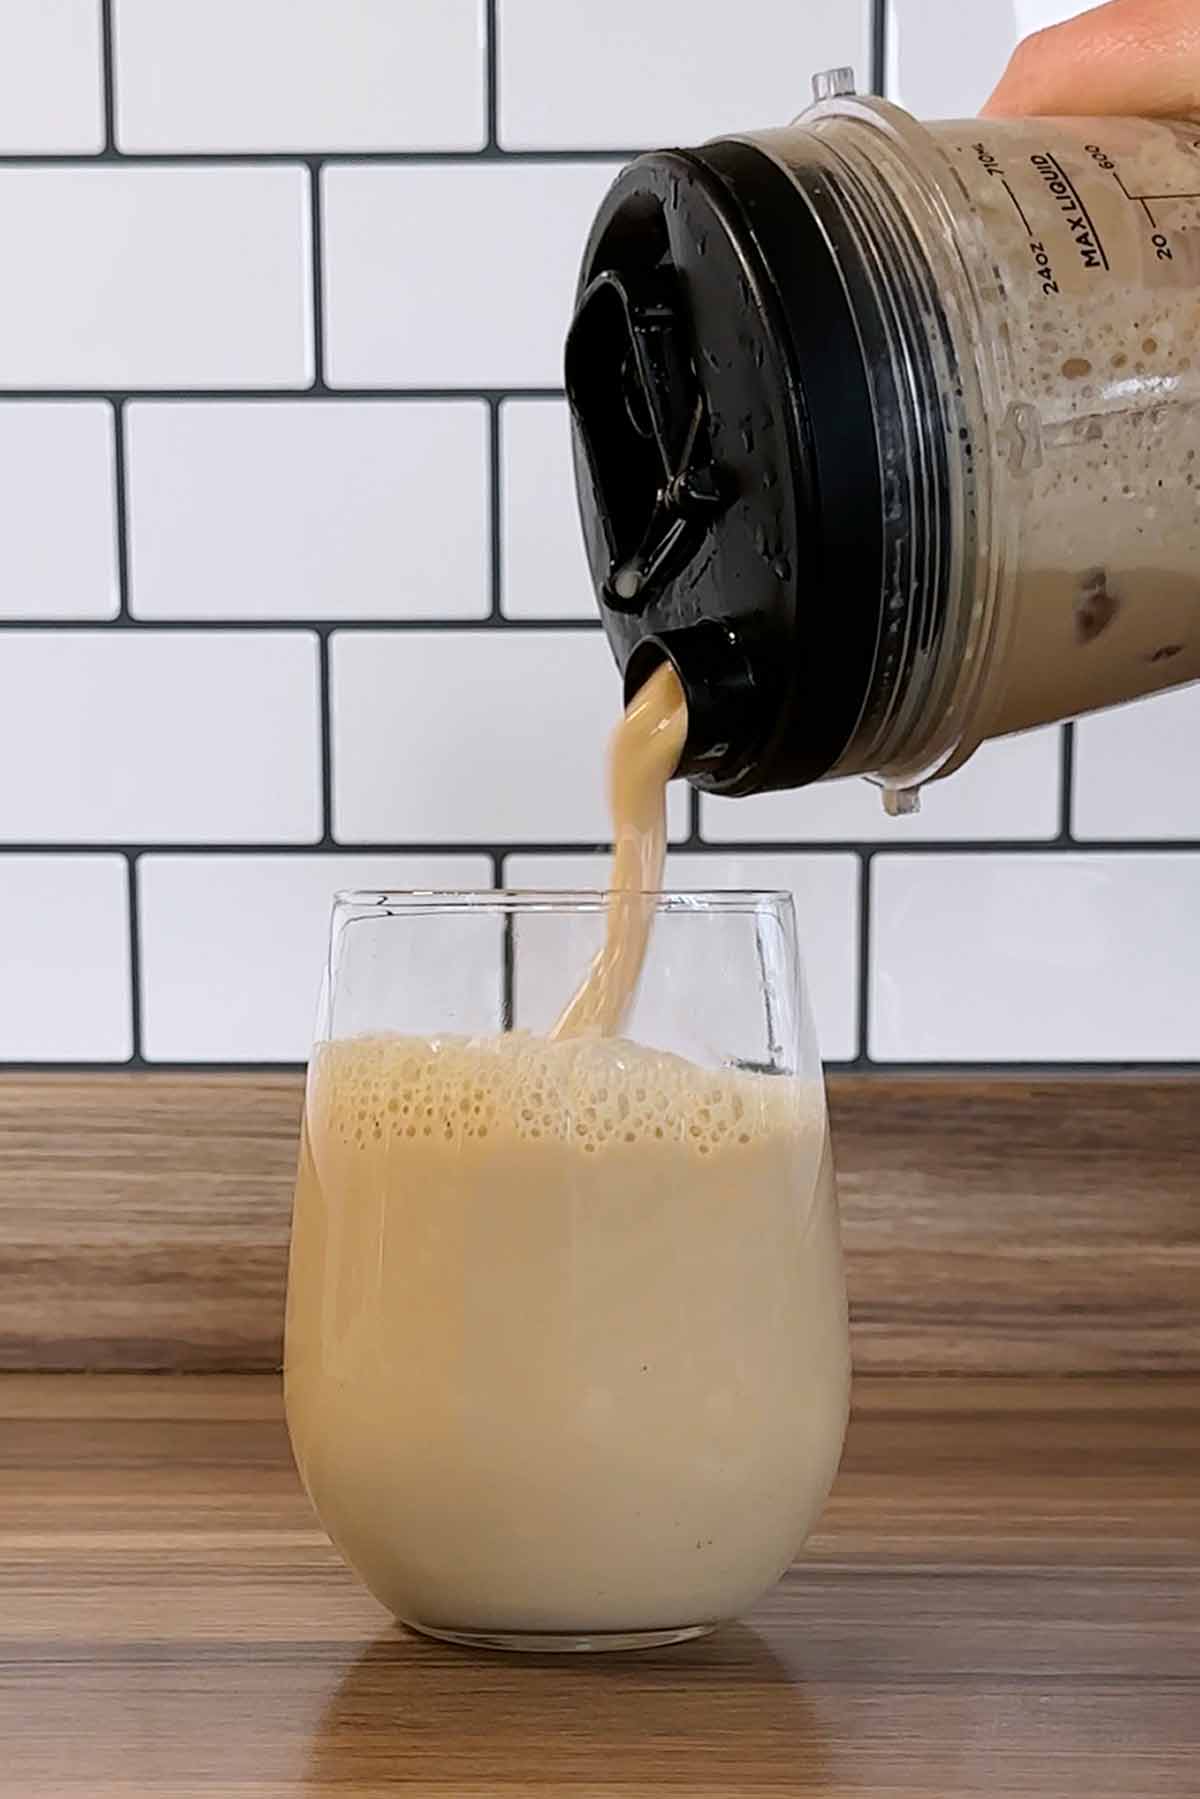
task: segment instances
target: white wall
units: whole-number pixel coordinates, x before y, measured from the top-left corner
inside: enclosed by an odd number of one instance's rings
[[[19,1063],[288,1061],[303,1058],[330,890],[346,885],[602,879],[601,740],[619,699],[576,537],[558,367],[576,260],[595,205],[623,155],[638,147],[791,116],[805,104],[813,69],[846,62],[868,76],[874,23],[862,0],[390,0],[112,0],[113,44],[103,42],[100,0],[5,0],[0,17],[0,1061]],[[891,825],[857,784],[741,803],[672,804],[678,880],[788,883],[797,893],[826,1055],[903,1062],[1200,1061],[1200,836],[1195,789],[1200,713],[1186,694],[1083,725],[1074,742],[1076,843],[1062,836],[1063,735],[1054,729],[987,750],[914,821]],[[974,110],[1018,35],[1070,9],[1023,0],[889,0],[887,72],[892,93],[924,114]],[[558,669],[564,748],[552,762],[522,696],[547,665]],[[470,736],[437,761],[424,753],[451,687],[469,696]]]

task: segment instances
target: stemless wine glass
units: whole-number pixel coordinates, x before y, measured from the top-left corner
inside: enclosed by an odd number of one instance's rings
[[[335,900],[328,970],[308,1082],[292,1238],[287,1317],[286,1404],[293,1445],[310,1498],[335,1544],[372,1592],[405,1624],[438,1638],[515,1650],[627,1648],[685,1640],[746,1612],[789,1566],[825,1500],[842,1448],[850,1386],[846,1304],[821,1069],[800,969],[790,895],[723,893],[646,895],[655,916],[643,977],[622,1039],[550,1040],[550,1027],[604,938],[604,893],[344,893]]]

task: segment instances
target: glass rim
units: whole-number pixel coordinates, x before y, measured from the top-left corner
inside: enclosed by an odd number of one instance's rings
[[[589,912],[606,910],[615,891],[607,888],[494,888],[428,889],[347,888],[333,891],[333,904],[337,910],[380,911],[381,915],[499,911],[512,912]],[[631,896],[651,902],[656,912],[737,913],[771,910],[795,905],[792,891],[785,889],[669,889],[661,890],[640,890]]]

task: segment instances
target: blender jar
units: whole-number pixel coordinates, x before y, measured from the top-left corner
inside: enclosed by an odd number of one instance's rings
[[[855,96],[849,70],[818,77],[815,105],[792,125],[640,158],[622,173],[600,211],[587,250],[566,360],[584,533],[607,632],[631,688],[665,655],[678,667],[692,720],[683,769],[699,786],[733,795],[859,772],[880,781],[891,809],[910,809],[922,782],[956,769],[983,740],[1198,678],[1200,659],[1200,127],[1182,122],[1075,118],[917,122],[889,102]]]

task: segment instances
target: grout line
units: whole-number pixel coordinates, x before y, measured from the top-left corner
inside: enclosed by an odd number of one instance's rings
[[[131,855],[126,858],[128,891],[129,953],[132,1055],[129,1061],[133,1064],[141,1063],[143,1055],[142,982],[141,973],[140,904],[137,857]]]
[[[872,0],[870,63],[869,67],[870,91],[874,94],[882,96],[886,93],[888,33],[888,0]]]
[[[1044,1062],[1040,1061],[964,1061],[897,1061],[860,1058],[850,1063],[831,1062],[825,1065],[830,1073],[868,1073],[873,1075],[956,1076],[969,1079],[979,1076],[1016,1079],[1039,1078],[1044,1080],[1090,1078],[1119,1075],[1200,1077],[1200,1061],[1129,1060]]]
[[[851,1061],[828,1059],[822,1063],[827,1076],[866,1073],[873,1075],[939,1078],[949,1076],[963,1078],[1067,1080],[1071,1081],[1111,1077],[1200,1079],[1200,1060],[1167,1061],[1023,1062],[920,1062],[884,1061],[865,1063],[861,1058]],[[140,1055],[123,1062],[98,1060],[24,1061],[0,1062],[0,1081],[6,1076],[139,1073],[226,1076],[288,1074],[302,1072],[306,1065],[304,1061],[218,1061],[150,1060]]]
[[[113,404],[114,484],[114,516],[118,610],[114,618],[99,624],[133,624],[130,608],[130,587],[128,462],[126,437],[125,402],[116,400]],[[69,620],[46,621],[47,628],[61,630],[68,628]]]
[[[689,849],[696,849],[704,847],[701,835],[701,797],[698,789],[689,783],[687,790],[688,804],[689,827],[685,845]]]
[[[486,116],[486,148],[493,153],[498,151],[498,122],[499,102],[498,79],[498,9],[497,0],[485,0],[485,94]]]
[[[342,848],[334,843],[333,832],[332,705],[331,689],[329,631],[321,628],[318,632],[319,728],[320,732],[322,836],[319,848]]]
[[[318,390],[308,387],[255,388],[251,387],[171,388],[166,386],[149,388],[61,387],[12,388],[0,386],[0,401],[50,401],[106,399],[115,404],[127,400],[209,405],[281,402],[285,404],[334,399],[370,402],[475,402],[508,399],[562,399],[566,391],[560,387],[448,387],[432,388],[400,387],[325,387]]]
[[[502,1032],[512,1031],[514,1023],[515,1003],[515,933],[514,916],[510,910],[504,913],[502,948],[502,984],[500,1028]],[[494,889],[498,891],[503,890],[506,853],[498,848],[492,854],[492,874]]]
[[[312,303],[311,313],[314,335],[314,376],[311,388],[305,391],[312,393],[326,391],[323,267],[323,222],[320,160],[314,156],[309,163]]]
[[[103,99],[105,154],[116,156],[115,44],[113,13],[113,0],[101,0],[100,43],[102,91]]]
[[[600,634],[600,618],[516,618],[488,613],[475,618],[428,617],[424,618],[362,617],[333,618],[271,617],[161,618],[121,615],[107,620],[83,618],[0,618],[0,632],[108,631],[116,627],[147,633],[191,632],[196,633],[278,633],[314,631],[379,632],[390,634],[413,632],[453,632],[467,634],[499,629],[519,634],[578,632]]]
[[[859,909],[857,953],[858,980],[857,995],[857,1065],[865,1067],[870,1063],[868,1050],[871,988],[873,879],[872,874],[874,851],[864,850],[860,858],[859,891]]]
[[[321,162],[338,166],[462,166],[500,163],[518,165],[579,165],[629,161],[653,146],[597,148],[502,149],[490,143],[481,148],[438,150],[321,150],[238,151],[234,150],[124,152],[110,145],[97,152],[17,152],[0,154],[0,167],[65,168],[120,165],[127,168],[187,166],[237,168],[303,164],[310,156],[319,156]]]
[[[503,1033],[514,1029],[515,1013],[515,919],[512,910],[506,910],[503,916],[502,937],[502,983],[500,1028]],[[496,855],[493,865],[493,876],[497,890],[503,888],[503,856]]]
[[[482,856],[567,856],[611,854],[611,842],[598,840],[455,841],[378,839],[295,842],[236,840],[123,841],[63,840],[0,840],[0,855],[203,855],[306,856],[330,851],[339,855]],[[971,840],[909,841],[893,850],[879,843],[865,844],[859,840],[802,841],[794,840],[748,840],[744,842],[717,842],[687,837],[670,840],[669,852],[689,851],[708,858],[768,856],[824,857],[854,855],[872,860],[891,857],[920,858],[1029,856],[1060,858],[1063,845],[1058,839],[1030,841]],[[1200,839],[1175,839],[1072,840],[1072,846],[1079,854],[1110,857],[1200,855]]]
[[[495,625],[503,622],[502,602],[504,577],[502,516],[503,482],[501,455],[500,401],[493,397],[488,400],[488,474],[490,561],[490,621]]]
[[[1074,844],[1072,831],[1075,748],[1075,721],[1069,721],[1063,727],[1061,743],[1060,786],[1060,812],[1058,842],[1062,844]]]

